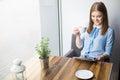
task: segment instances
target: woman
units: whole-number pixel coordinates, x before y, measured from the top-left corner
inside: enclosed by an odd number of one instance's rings
[[[108,19],[107,10],[103,2],[95,2],[91,7],[90,12],[89,23],[89,27],[88,25],[87,30],[84,34],[80,34],[80,32],[78,28],[76,26],[74,29],[74,33],[76,36],[76,45],[78,48],[82,48],[81,55],[82,56],[87,57],[85,56],[89,57],[93,57],[97,59],[95,60],[102,61],[100,60],[105,60],[106,58],[110,58],[109,57],[112,53],[112,49],[114,41],[114,34],[113,29],[109,27],[108,23]]]

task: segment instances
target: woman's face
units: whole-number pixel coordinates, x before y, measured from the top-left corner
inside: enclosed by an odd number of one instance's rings
[[[96,26],[102,25],[103,20],[103,16],[102,12],[98,11],[93,11],[91,14],[91,18],[93,22]]]

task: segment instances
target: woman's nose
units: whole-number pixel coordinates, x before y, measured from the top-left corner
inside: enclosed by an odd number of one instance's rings
[[[97,21],[97,18],[95,16],[94,20]]]

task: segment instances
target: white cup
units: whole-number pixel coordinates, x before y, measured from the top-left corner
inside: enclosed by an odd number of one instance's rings
[[[81,34],[85,32],[86,31],[86,27],[80,26],[79,25],[79,30]]]

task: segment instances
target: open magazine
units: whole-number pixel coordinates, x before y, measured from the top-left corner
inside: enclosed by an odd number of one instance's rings
[[[81,57],[72,57],[75,59],[88,61],[96,61],[96,58],[92,57],[85,57],[79,56]]]

